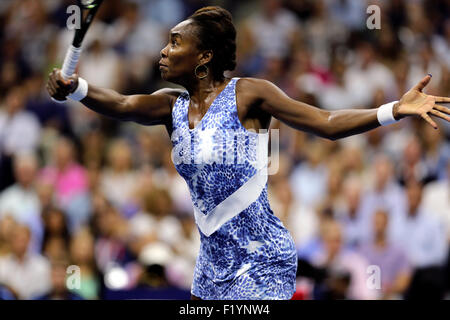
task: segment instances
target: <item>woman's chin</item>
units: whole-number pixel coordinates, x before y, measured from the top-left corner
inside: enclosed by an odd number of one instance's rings
[[[166,71],[161,71],[160,74],[161,74],[161,78],[166,81],[169,81],[168,72]]]

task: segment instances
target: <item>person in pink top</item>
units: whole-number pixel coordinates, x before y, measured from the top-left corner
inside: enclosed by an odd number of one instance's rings
[[[39,175],[40,182],[44,184],[50,184],[54,190],[54,201],[56,205],[66,211],[68,216],[71,229],[75,229],[86,221],[90,210],[88,195],[88,177],[86,169],[76,161],[74,154],[74,145],[70,140],[64,137],[60,137],[54,147],[51,160],[50,165],[42,169]]]

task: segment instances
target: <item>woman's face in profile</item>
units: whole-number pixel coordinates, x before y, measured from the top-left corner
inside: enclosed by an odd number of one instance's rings
[[[169,31],[169,42],[161,51],[161,58],[159,62],[159,68],[161,73],[161,77],[166,81],[177,82],[193,74],[195,67],[197,66],[200,52],[197,47],[197,40],[191,20],[184,20]]]

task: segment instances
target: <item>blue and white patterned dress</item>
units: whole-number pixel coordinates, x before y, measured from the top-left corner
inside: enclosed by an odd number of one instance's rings
[[[187,182],[193,203],[196,223],[201,235],[200,251],[196,264],[191,293],[202,299],[290,299],[295,291],[297,256],[294,243],[289,233],[270,208],[267,193],[268,132],[260,133],[245,129],[238,118],[235,89],[238,78],[233,78],[216,98],[202,119],[193,129],[189,129],[188,112],[190,97],[186,90],[178,98],[172,110],[173,132],[171,138],[173,145],[172,156],[176,169]]]

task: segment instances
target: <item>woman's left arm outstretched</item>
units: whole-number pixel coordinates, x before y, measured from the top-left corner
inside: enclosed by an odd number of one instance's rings
[[[252,99],[258,102],[259,107],[264,111],[295,129],[306,131],[328,139],[334,140],[365,132],[380,126],[380,120],[384,117],[391,117],[393,121],[409,116],[420,116],[437,130],[437,124],[431,119],[430,114],[450,122],[450,109],[438,103],[450,103],[450,97],[439,97],[428,95],[422,92],[431,79],[431,75],[427,75],[414,87],[402,96],[398,102],[392,104],[392,109],[384,107],[384,114],[380,114],[379,108],[371,109],[346,109],[331,111],[325,110],[291,99],[280,89],[269,81],[257,79],[247,79],[248,86],[251,90]],[[385,114],[391,110],[393,114]]]

